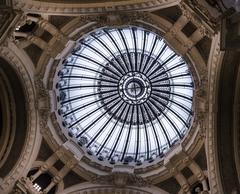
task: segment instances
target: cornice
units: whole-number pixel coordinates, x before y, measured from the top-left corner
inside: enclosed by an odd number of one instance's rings
[[[20,9],[25,11],[26,12],[42,13],[52,15],[60,14],[61,15],[67,15],[88,14],[92,14],[108,12],[122,11],[124,12],[129,11],[133,11],[154,10],[176,5],[180,0],[174,1],[176,0],[144,0],[124,1],[114,2],[94,3],[90,3],[86,4],[80,3],[58,3],[46,2],[30,0],[14,0],[13,3],[13,7],[16,9]]]
[[[208,90],[209,90],[208,94],[209,102],[209,113],[207,130],[206,137],[207,160],[208,166],[208,177],[210,185],[211,193],[214,194],[223,193],[220,182],[220,177],[219,173],[217,169],[218,169],[217,145],[217,141],[216,137],[217,137],[216,127],[217,101],[216,97],[218,96],[214,95],[218,93],[218,83],[220,70],[223,57],[224,53],[220,51],[220,33],[218,33],[213,39],[212,47],[211,50],[211,54],[209,58],[208,65],[209,71],[208,75],[209,79],[209,86]]]

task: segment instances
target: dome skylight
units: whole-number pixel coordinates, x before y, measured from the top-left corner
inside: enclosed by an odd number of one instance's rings
[[[134,162],[140,165],[145,161],[152,162],[156,157],[161,157],[177,142],[182,139],[191,125],[193,115],[192,106],[192,102],[194,86],[192,77],[187,63],[170,48],[164,40],[158,35],[145,29],[133,26],[128,27],[110,28],[102,28],[88,34],[84,38],[80,39],[75,48],[64,61],[58,74],[58,81],[56,86],[58,97],[58,113],[62,119],[62,124],[69,135],[71,137],[91,155],[97,156],[99,160],[104,160],[108,161],[112,164],[119,163],[129,163]]]

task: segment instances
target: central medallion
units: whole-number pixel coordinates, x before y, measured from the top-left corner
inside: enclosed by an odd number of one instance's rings
[[[130,104],[140,104],[146,101],[149,96],[150,96],[151,90],[151,86],[150,82],[144,74],[137,72],[130,72],[121,78],[118,88],[119,88],[119,94],[123,100]]]

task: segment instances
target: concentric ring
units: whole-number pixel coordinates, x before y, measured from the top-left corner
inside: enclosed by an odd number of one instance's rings
[[[163,156],[166,151],[179,140],[183,138],[187,130],[190,128],[193,116],[192,105],[194,85],[191,73],[186,62],[172,50],[162,38],[158,35],[142,28],[133,26],[113,28],[102,28],[88,34],[84,38],[80,39],[72,53],[64,60],[58,74],[57,92],[58,96],[58,113],[62,119],[62,124],[70,136],[74,138],[81,146],[85,147],[88,153],[97,156],[99,160],[109,160],[110,164],[135,162],[140,165],[145,161],[152,162],[156,157]]]
[[[122,77],[119,83],[119,94],[122,98],[122,99],[130,104],[139,104],[145,102],[150,95],[151,91],[151,87],[150,82],[147,78],[146,76],[141,73],[137,72],[130,72]]]

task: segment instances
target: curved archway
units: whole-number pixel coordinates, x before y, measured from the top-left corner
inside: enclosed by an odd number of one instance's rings
[[[16,73],[7,61],[0,57],[1,90],[1,103],[2,119],[3,117],[2,124],[2,137],[4,137],[0,140],[1,146],[0,175],[1,177],[5,177],[11,170],[16,163],[20,155],[25,142],[24,141],[26,137],[27,129],[26,100],[23,87],[22,87],[20,79]]]
[[[36,156],[36,151],[41,140],[41,135],[36,139],[37,132],[39,134],[35,106],[36,104],[34,103],[35,99],[34,92],[32,85],[31,79],[27,73],[22,62],[20,58],[18,58],[11,48],[1,47],[0,50],[0,64],[1,77],[4,81],[5,85],[0,93],[11,95],[7,98],[10,104],[4,107],[8,110],[10,115],[7,119],[3,121],[3,125],[7,124],[11,127],[3,129],[12,133],[8,133],[9,140],[3,143],[9,145],[3,148],[4,158],[0,167],[1,168],[0,172],[1,182],[0,189],[0,193],[8,193],[13,187],[16,181],[25,174],[27,174],[29,166],[32,161]],[[4,116],[6,112],[2,111]]]
[[[230,193],[239,192],[240,184],[238,178],[236,166],[234,156],[234,152],[236,151],[234,147],[234,119],[234,100],[235,92],[237,81],[237,74],[239,70],[240,60],[238,52],[227,51],[225,54],[222,65],[220,74],[220,78],[218,96],[218,103],[217,124],[216,128],[217,132],[217,141],[219,165],[218,165],[222,186],[224,193]]]

